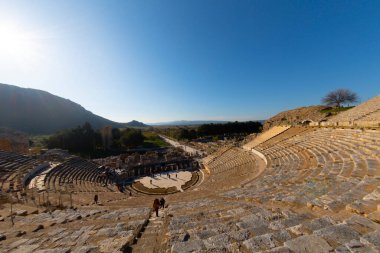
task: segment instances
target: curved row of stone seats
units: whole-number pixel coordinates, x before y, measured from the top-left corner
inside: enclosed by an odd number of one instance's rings
[[[147,223],[151,210],[148,208],[126,208],[114,210],[106,210],[93,207],[86,209],[77,209],[57,210],[51,213],[47,212],[25,216],[15,216],[15,226],[5,231],[0,231],[0,234],[6,235],[6,240],[2,241],[1,252],[125,252],[126,248],[133,242]],[[25,231],[23,232],[20,237],[20,231]]]
[[[309,145],[310,151],[314,152],[318,159],[319,165],[322,169],[313,177],[318,179],[316,176],[319,176],[319,179],[322,179],[326,182],[328,182],[335,179],[337,175],[340,175],[342,168],[342,161],[344,156],[341,158],[338,156],[343,154],[340,152],[336,154],[334,153],[337,149],[338,151],[336,142],[335,141],[332,147],[327,141],[323,141],[318,143],[316,142],[312,143],[308,143]],[[351,161],[348,163],[350,168],[350,165],[358,165],[353,172],[348,179],[355,177],[362,179],[366,174],[365,163],[363,166],[363,161],[356,156],[354,156],[355,161]],[[376,183],[376,178],[372,180]],[[347,177],[344,179],[347,181]],[[347,171],[344,172],[347,174]],[[320,147],[317,146],[320,145]]]
[[[293,126],[295,127],[291,127],[280,134],[262,143],[262,144],[255,147],[256,150],[260,151],[267,148],[272,146],[277,143],[279,143],[295,136],[301,134],[305,134],[306,132],[313,131],[313,129],[312,128],[297,126]]]
[[[328,120],[327,124],[328,123],[350,122],[362,120],[366,117],[370,115],[375,112],[378,112],[380,109],[380,95],[377,96],[353,108],[346,111],[342,112]],[[375,120],[380,121],[380,117]]]
[[[225,146],[221,148],[220,148],[215,152],[202,159],[203,164],[208,164],[216,159],[220,156],[225,152],[232,148],[231,146]]]
[[[319,217],[310,212],[303,212],[299,213],[291,209],[280,209],[261,206],[245,202],[220,200],[213,198],[177,203],[169,206],[168,213],[168,238],[166,247],[171,249],[172,253],[179,253],[192,251],[199,252],[308,252],[354,252],[378,252],[380,248],[380,225],[370,220],[360,216],[354,215],[348,218],[342,218],[338,216],[330,215]]]
[[[379,121],[380,119],[380,109],[378,109],[378,110],[371,113],[365,116],[360,119],[362,121]]]
[[[275,126],[264,132],[260,134],[255,138],[251,141],[247,143],[243,146],[244,149],[249,150],[250,150],[255,147],[282,133],[290,128],[292,126],[287,125],[285,126]]]
[[[228,170],[235,169],[239,166],[242,165],[246,165],[246,164],[254,166],[255,162],[255,158],[254,157],[251,153],[236,147],[234,147],[224,152],[219,158],[212,161],[205,165],[207,171],[208,170],[211,174],[221,173]]]
[[[55,168],[48,172],[45,178],[45,188],[52,190],[66,190],[69,188],[72,190],[80,192],[91,192],[108,191],[112,191],[112,188],[106,187],[113,184],[113,180],[103,175],[103,170],[99,169],[97,165],[89,161],[78,158],[74,158],[55,167]]]
[[[198,197],[203,196],[207,196],[216,192],[238,187],[251,181],[257,174],[257,161],[254,155],[250,152],[238,147],[223,147],[213,154],[212,155],[212,159],[208,159],[206,164],[204,159],[203,164],[205,170],[202,170],[203,177],[202,178],[202,182],[197,186],[195,188]]]
[[[337,176],[343,177],[348,184],[352,184],[348,190],[351,189],[354,185],[358,185],[358,183],[362,183],[366,181],[375,181],[376,183],[377,178],[372,178],[376,173],[377,168],[373,168],[369,169],[366,162],[366,158],[363,158],[363,153],[359,152],[356,152],[358,146],[352,147],[352,150],[348,149],[347,152],[343,153],[345,146],[350,146],[346,143],[341,146],[339,150],[342,155],[343,159],[345,159],[345,163],[346,165],[342,167],[342,172]],[[333,148],[338,146],[339,141],[335,141]],[[357,198],[361,196],[356,195]],[[365,194],[364,191],[361,195]],[[371,177],[367,177],[368,174]],[[350,155],[350,157],[347,156]]]
[[[15,191],[19,190],[23,188],[22,181],[26,175],[42,162],[26,156],[0,150],[0,190],[5,192],[10,191]]]
[[[218,173],[207,176],[205,178],[201,185],[197,187],[197,197],[204,196],[203,193],[207,193],[204,195],[207,196],[211,192],[213,193],[235,188],[248,183],[254,178],[257,173],[256,167],[257,169],[256,163],[252,163],[248,164],[244,164],[237,166],[233,169],[228,170],[224,170],[223,173]]]
[[[364,197],[374,192],[380,186],[380,162],[379,158],[380,150],[379,142],[373,140],[379,136],[379,131],[367,131],[347,129],[316,129],[318,130],[295,136],[270,146],[263,144],[257,148],[265,155],[268,161],[268,166],[262,176],[257,179],[244,189],[237,189],[227,192],[224,196],[244,198],[248,197],[262,201],[279,201],[286,203],[301,205],[315,206],[330,210],[337,211],[344,209],[367,215],[375,211],[380,204],[379,199],[364,200]]]

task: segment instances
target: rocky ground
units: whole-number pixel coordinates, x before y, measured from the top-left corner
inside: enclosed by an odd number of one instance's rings
[[[307,120],[311,120],[317,122],[322,120],[327,119],[326,114],[320,111],[329,107],[323,106],[310,106],[308,107],[302,107],[291,110],[281,112],[265,121],[263,128],[265,131],[274,126],[281,125],[297,125],[302,124],[303,121]]]

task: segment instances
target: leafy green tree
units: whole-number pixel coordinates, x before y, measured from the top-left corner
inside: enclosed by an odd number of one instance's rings
[[[122,133],[121,139],[121,143],[126,147],[130,148],[132,147],[136,147],[142,145],[144,141],[144,137],[141,131],[142,130],[127,128]]]
[[[259,122],[247,121],[249,122],[239,122],[235,121],[237,122],[230,122],[223,124],[207,124],[201,125],[198,129],[198,136],[209,136],[218,135],[231,134],[235,134],[246,133],[244,134],[252,133],[256,133],[260,132],[262,128],[262,124]]]
[[[70,152],[79,153],[90,153],[94,151],[97,146],[101,144],[101,137],[99,133],[95,132],[90,124],[87,122],[82,126],[78,126],[77,128],[65,130],[57,133],[49,137],[45,142],[48,148],[56,148],[65,149]]]

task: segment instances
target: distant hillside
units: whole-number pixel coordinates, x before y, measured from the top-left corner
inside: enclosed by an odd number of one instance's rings
[[[134,120],[133,120],[127,123],[121,123],[126,127],[139,127],[139,128],[143,127],[147,127],[149,126],[141,122]]]
[[[327,118],[327,114],[321,111],[330,108],[325,106],[310,106],[308,107],[302,107],[286,111],[281,112],[276,115],[265,121],[264,130],[266,130],[273,126],[286,124],[293,125],[301,124],[303,121],[307,120],[316,121],[320,121]]]
[[[96,129],[106,126],[120,127],[126,127],[134,125],[141,122],[134,121],[127,123],[120,123],[109,120],[94,114],[82,107],[82,106],[67,99],[62,98],[41,90],[22,88],[12,85],[0,84],[0,126],[14,129],[32,134],[49,134],[61,130],[78,126],[88,122]]]
[[[162,122],[156,123],[151,123],[148,125],[157,126],[184,126],[195,125],[212,124],[210,123],[217,124],[222,124],[227,123],[232,121],[221,121],[203,120],[195,120],[193,121],[181,120],[179,121]],[[262,123],[265,121],[259,120],[251,120],[253,121],[257,121]]]

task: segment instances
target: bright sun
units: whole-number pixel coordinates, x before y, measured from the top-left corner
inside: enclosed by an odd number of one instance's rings
[[[6,60],[20,62],[30,61],[34,56],[36,52],[36,42],[33,34],[18,27],[14,25],[7,23],[0,23],[0,57],[4,57]]]

